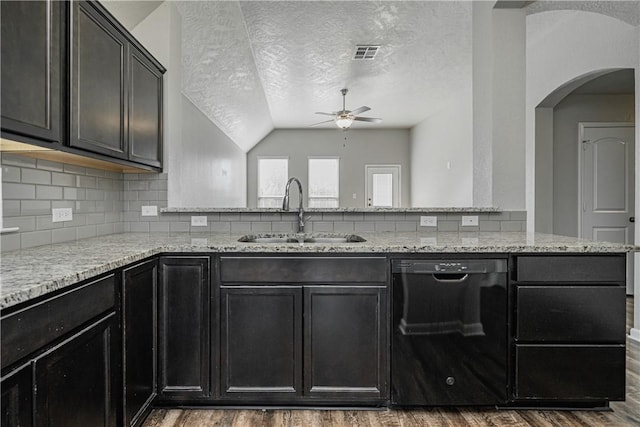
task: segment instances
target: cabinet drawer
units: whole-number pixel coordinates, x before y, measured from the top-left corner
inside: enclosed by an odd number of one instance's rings
[[[515,399],[581,400],[625,400],[625,345],[599,346],[540,346],[516,345]]]
[[[268,283],[338,283],[342,282],[357,283],[386,282],[387,263],[385,257],[221,257],[220,266],[221,282],[226,283],[236,282],[249,283],[263,282]]]
[[[516,338],[520,341],[540,341],[574,343],[625,343],[625,288],[618,286],[517,286],[517,327]]]
[[[114,307],[115,303],[115,278],[113,274],[104,278],[89,283],[71,291],[43,301],[35,305],[2,317],[1,343],[2,368],[7,366],[43,347],[54,340],[66,334],[84,323]]]
[[[593,256],[521,256],[516,259],[517,281],[530,282],[624,282],[626,278],[626,257],[622,255],[597,255]]]

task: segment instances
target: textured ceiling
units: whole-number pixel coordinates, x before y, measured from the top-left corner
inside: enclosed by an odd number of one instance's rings
[[[573,0],[569,1],[555,0],[550,1],[535,1],[526,8],[527,14],[537,13],[554,10],[578,10],[598,13],[610,16],[632,25],[636,26],[640,24],[640,1],[636,0],[626,1],[622,0],[593,0],[589,1]]]
[[[471,82],[471,2],[433,1],[284,1],[270,2],[189,1],[177,3],[183,19],[183,93],[242,148],[247,151],[274,128],[302,128],[325,119],[314,111],[335,111],[341,109],[340,88],[348,87],[347,110],[366,105],[373,109],[362,115],[383,118],[382,124],[355,123],[353,127],[410,127],[422,121],[453,93]],[[382,45],[374,61],[355,61],[351,59],[356,44]]]

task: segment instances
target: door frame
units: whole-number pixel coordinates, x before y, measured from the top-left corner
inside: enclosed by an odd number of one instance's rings
[[[578,153],[578,204],[577,208],[578,212],[577,218],[578,222],[578,237],[583,238],[582,226],[583,220],[583,187],[582,183],[583,177],[583,153],[582,146],[584,139],[584,133],[586,128],[622,127],[635,127],[635,123],[631,122],[579,122],[578,143],[577,149]],[[632,243],[635,244],[635,237],[633,234],[631,237],[633,241]],[[635,216],[635,206],[631,206],[633,210]],[[632,180],[635,186],[635,179]],[[630,173],[635,173],[635,171],[630,171]],[[634,187],[633,192],[637,191]]]
[[[397,168],[398,172],[398,178],[397,182],[398,190],[398,207],[402,206],[402,164],[365,164],[364,178],[365,184],[364,202],[366,208],[368,207],[367,200],[369,192],[369,182],[368,184],[369,169],[378,168]]]

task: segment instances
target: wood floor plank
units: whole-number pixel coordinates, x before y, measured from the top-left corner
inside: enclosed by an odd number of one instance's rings
[[[154,409],[144,423],[142,427],[320,427],[485,427],[489,426],[502,427],[621,427],[640,426],[640,345],[627,341],[626,401],[622,402],[611,402],[612,411],[558,411],[536,410],[499,410],[467,408],[429,408],[417,409],[353,410],[277,410],[273,409],[261,410],[197,409]],[[627,327],[631,327],[633,316],[633,298],[627,298]]]

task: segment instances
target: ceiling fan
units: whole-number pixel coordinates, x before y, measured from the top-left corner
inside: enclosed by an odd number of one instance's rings
[[[362,106],[353,110],[346,110],[345,100],[348,89],[345,88],[341,90],[343,98],[343,106],[342,110],[330,113],[322,112],[315,112],[317,114],[333,116],[335,118],[310,125],[315,126],[334,121],[340,129],[345,130],[349,129],[354,120],[355,121],[372,122],[377,123],[382,121],[382,118],[362,117],[357,115],[371,109],[366,106]]]

